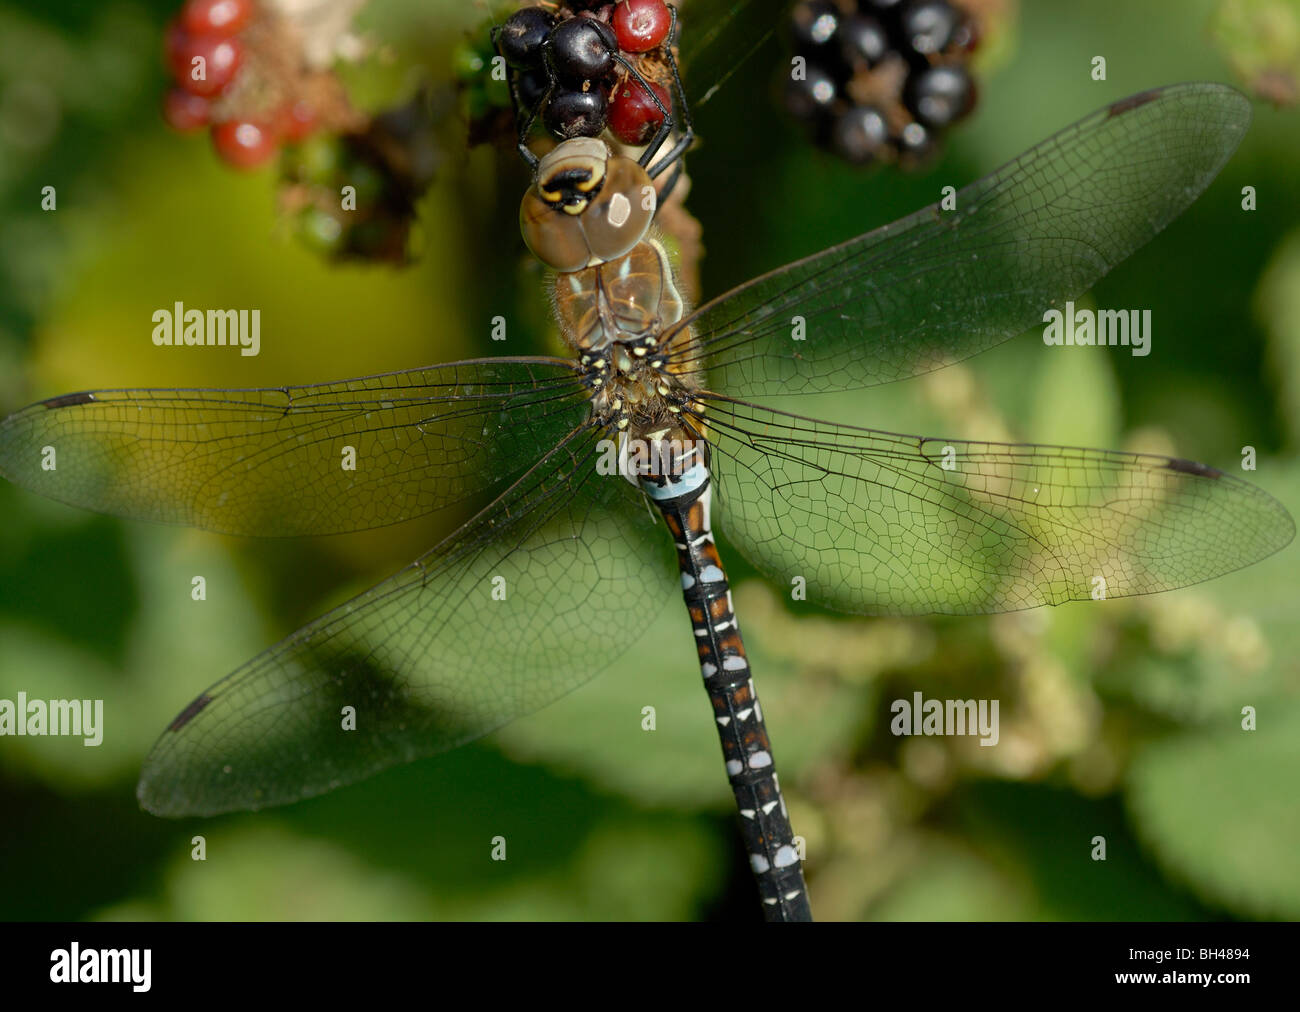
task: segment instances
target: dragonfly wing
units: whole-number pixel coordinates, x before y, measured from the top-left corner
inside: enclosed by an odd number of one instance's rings
[[[144,807],[160,815],[204,815],[283,804],[331,790],[394,765],[453,748],[553,701],[588,680],[635,642],[645,619],[675,597],[671,539],[655,525],[639,494],[621,476],[599,476],[591,465],[598,433],[588,429],[571,435],[481,514],[411,566],[306,626],[212,686],[181,712],[147,757],[137,792]]]
[[[690,0],[680,11],[682,29],[679,33],[682,40],[679,64],[688,99],[693,109],[701,107],[758,51],[767,47],[776,48],[774,40],[778,30],[788,23],[792,0]]]
[[[169,389],[113,390],[67,395],[39,402],[0,421],[0,474],[17,484],[68,504],[130,518],[189,525],[231,534],[284,536],[361,530],[399,522],[466,499],[524,471],[589,413],[588,397],[571,364],[550,358],[471,361],[316,385],[265,389]]]
[[[928,372],[984,351],[1042,321],[1045,310],[1078,296],[1182,213],[1215,177],[1242,139],[1251,118],[1249,101],[1228,86],[1196,83],[1172,86],[1129,97],[1097,111],[956,194],[954,211],[933,205],[889,225],[750,281],[702,306],[675,329],[693,326],[698,340],[692,350],[682,341],[681,365],[705,366],[711,389],[745,398],[860,388]]]
[[[1094,598],[1147,594],[1195,584],[1248,565],[1284,547],[1295,534],[1294,522],[1283,506],[1256,486],[1191,461],[1154,455],[1065,447],[933,439],[821,422],[728,400],[710,398],[707,412],[720,528],[755,566],[787,587],[799,576],[805,581],[808,599],[838,610],[867,614],[992,613]]]

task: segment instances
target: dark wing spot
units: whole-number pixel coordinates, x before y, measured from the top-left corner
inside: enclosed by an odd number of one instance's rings
[[[1223,471],[1191,460],[1180,458],[1170,458],[1166,465],[1168,469],[1176,472],[1189,474],[1201,477],[1212,478],[1219,478],[1225,476]]]
[[[54,409],[87,404],[95,401],[94,393],[89,392],[80,392],[53,397],[41,402],[47,409]]]
[[[168,729],[174,732],[180,730],[210,703],[214,698],[204,693],[193,700],[171,723]]]
[[[1113,117],[1123,114],[1157,99],[1164,89],[1152,89],[1135,94],[1119,100],[1111,104],[1109,108],[1108,116]]]

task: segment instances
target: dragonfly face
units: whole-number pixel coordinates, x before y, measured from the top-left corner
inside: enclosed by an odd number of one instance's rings
[[[520,222],[524,240],[539,260],[556,271],[567,272],[617,259],[636,246],[649,228],[657,206],[656,191],[645,170],[631,159],[613,156],[603,140],[584,138],[563,142],[540,160],[534,182],[521,201]]]

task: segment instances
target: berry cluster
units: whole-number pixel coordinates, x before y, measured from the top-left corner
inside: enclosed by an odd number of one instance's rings
[[[792,115],[809,125],[818,144],[857,164],[896,160],[909,165],[925,159],[935,150],[939,133],[969,114],[975,103],[975,86],[966,64],[978,41],[978,23],[954,0],[801,0],[793,10],[790,32],[797,56],[802,57],[802,73],[793,72],[785,90],[785,106]]]
[[[547,130],[560,139],[598,135],[607,128],[624,144],[637,147],[648,143],[664,123],[664,112],[672,110],[668,71],[661,55],[668,44],[673,19],[665,0],[619,0],[615,3],[569,0],[554,10],[540,6],[523,7],[506,20],[497,36],[498,49],[514,73],[514,87],[524,116],[540,115]],[[638,81],[627,68],[635,67],[646,83]]]
[[[277,199],[286,221],[306,244],[331,258],[405,263],[410,260],[417,201],[431,185],[439,158],[434,133],[435,110],[431,93],[423,89],[408,101],[367,116],[352,107],[342,82],[331,68],[350,32],[347,22],[320,20],[317,9],[261,0],[187,0],[167,31],[165,51],[175,84],[165,99],[164,114],[170,125],[185,133],[208,127],[218,155],[233,167],[249,168],[265,163],[284,145]]]
[[[176,84],[164,99],[164,117],[171,127],[186,134],[209,126],[215,150],[224,161],[237,168],[255,168],[273,156],[282,142],[297,142],[308,136],[317,126],[315,109],[304,100],[286,100],[271,110],[250,117],[238,108],[245,103],[231,102],[231,94],[246,57],[245,31],[255,20],[254,0],[187,0],[166,32],[165,55]]]

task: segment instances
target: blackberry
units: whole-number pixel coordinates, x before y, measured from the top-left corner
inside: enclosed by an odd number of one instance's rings
[[[889,127],[883,112],[872,106],[854,105],[842,112],[835,121],[832,133],[832,142],[837,153],[853,164],[866,164],[875,160],[888,149],[891,142]]]
[[[624,0],[615,7],[611,16],[611,24],[622,50],[632,53],[649,52],[657,49],[666,42],[672,25],[672,16],[663,0]]]
[[[665,70],[664,48],[670,44],[672,14],[664,0],[595,0],[588,2],[569,0],[562,4],[524,6],[512,14],[492,35],[494,46],[509,66],[517,117],[538,117],[545,128],[558,139],[599,135],[608,128],[625,144],[644,144],[654,137],[665,120],[659,105],[671,112],[670,79]],[[639,82],[629,66],[644,77],[645,85]]]
[[[579,89],[558,91],[552,95],[543,114],[543,121],[549,131],[563,139],[585,136],[592,137],[597,136],[605,129],[607,117],[608,103],[603,90],[598,87],[585,91]]]
[[[602,82],[610,77],[616,65],[614,55],[619,48],[616,36],[608,25],[590,17],[578,16],[559,22],[550,33],[551,44],[547,52],[548,64],[562,84],[580,86],[588,82]]]
[[[610,132],[623,143],[637,148],[649,142],[663,124],[664,118],[658,106],[671,110],[671,99],[667,90],[652,82],[651,86],[654,96],[639,84],[628,80],[616,89],[610,101],[607,120]]]
[[[790,115],[806,124],[815,142],[854,164],[897,161],[907,165],[917,164],[935,153],[942,132],[971,113],[977,89],[966,65],[979,39],[980,27],[970,10],[977,0],[799,0],[790,15],[789,38],[796,55],[802,58],[802,74],[792,74],[784,87],[784,103]]]
[[[907,5],[900,11],[899,26],[899,36],[913,52],[921,56],[928,56],[941,53],[950,46],[955,35],[964,18],[947,0],[924,0]]]
[[[903,98],[904,104],[921,122],[933,128],[946,127],[966,116],[974,104],[974,84],[966,70],[959,65],[940,65],[910,75],[905,86]]]
[[[785,97],[786,109],[796,118],[815,125],[819,121],[833,115],[837,92],[836,83],[825,71],[815,66],[810,66],[805,77],[789,79],[786,84]]]
[[[907,0],[859,0],[857,7],[863,12],[879,18],[888,28],[895,29],[898,23],[901,10],[907,4]]]
[[[934,153],[935,143],[932,132],[919,122],[909,122],[898,132],[897,143],[900,157],[917,161],[922,161],[929,158]]]
[[[550,87],[549,77],[542,68],[521,72],[516,79],[517,88],[519,99],[525,110],[530,112],[538,107]]]
[[[879,65],[890,51],[890,38],[884,27],[878,19],[865,15],[855,14],[844,21],[841,28],[840,37],[843,59],[852,67],[870,70]]]
[[[540,7],[526,7],[517,11],[506,20],[499,33],[498,42],[501,54],[509,66],[518,70],[529,70],[542,67],[543,58],[543,43],[556,24],[556,19],[549,11]]]
[[[797,4],[792,13],[791,34],[797,49],[803,52],[816,51],[830,45],[838,32],[843,15],[840,9],[830,0],[805,0],[805,2]]]

